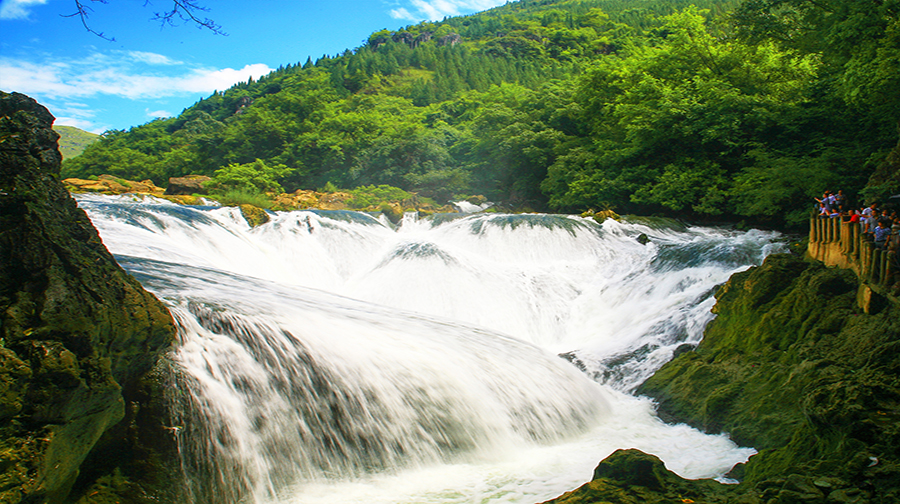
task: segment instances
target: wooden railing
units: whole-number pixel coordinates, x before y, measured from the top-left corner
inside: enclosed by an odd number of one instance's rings
[[[863,234],[859,223],[844,222],[838,218],[811,218],[810,227],[808,255],[830,266],[838,266],[854,270],[860,279],[872,284],[888,286],[894,284],[897,272],[896,252],[876,248],[870,236]]]

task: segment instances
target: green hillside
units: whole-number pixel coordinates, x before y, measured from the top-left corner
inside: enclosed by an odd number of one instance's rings
[[[900,50],[897,1],[868,6],[834,0],[683,1],[645,0],[521,0],[482,13],[372,33],[364,45],[337,55],[286,65],[264,77],[209,96],[175,117],[108,134],[78,157],[64,162],[64,176],[112,175],[164,184],[169,177],[195,173],[214,176],[221,190],[271,191],[388,184],[440,200],[476,193],[518,207],[562,211],[609,207],[621,212],[674,214],[691,219],[741,219],[778,225],[804,222],[811,200],[825,189],[842,189],[858,202],[898,189],[897,176],[872,175],[897,143],[897,121],[900,116],[900,72],[894,72]]]
[[[57,125],[52,128],[60,135],[59,146],[64,159],[70,159],[82,153],[86,147],[99,139],[99,135],[70,126]]]

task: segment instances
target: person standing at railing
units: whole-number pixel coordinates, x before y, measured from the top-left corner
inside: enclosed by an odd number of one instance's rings
[[[881,220],[873,230],[874,242],[876,248],[884,251],[887,247],[887,241],[890,236],[892,231],[891,227],[888,227],[886,221]]]
[[[828,216],[834,206],[835,201],[834,197],[830,191],[825,191],[823,194],[822,199],[814,198],[818,203],[819,205],[820,216]]]
[[[869,211],[868,215],[865,214],[865,209],[863,213],[865,215],[862,219],[863,225],[863,230],[862,232],[870,236],[874,233],[874,231],[877,226],[878,220],[880,213],[873,205],[872,208],[867,208]]]
[[[839,190],[836,195],[833,196],[834,202],[838,210],[843,211],[847,209],[846,199],[842,191],[843,190]]]

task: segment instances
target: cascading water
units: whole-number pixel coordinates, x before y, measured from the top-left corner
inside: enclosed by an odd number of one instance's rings
[[[754,452],[719,436],[708,436],[687,427],[664,425],[654,416],[650,402],[629,393],[683,345],[697,344],[710,314],[713,287],[779,247],[776,234],[690,227],[648,220],[594,222],[580,217],[547,215],[440,215],[420,221],[409,214],[398,228],[361,212],[277,212],[269,223],[251,230],[236,209],[179,206],[147,198],[78,196],[118,262],[172,307],[181,338],[171,357],[173,372],[172,422],[183,458],[185,502],[371,503],[538,502],[587,482],[596,463],[617,448],[635,447],[660,456],[671,469],[686,477],[717,477]],[[634,239],[641,232],[651,237],[645,246]]]

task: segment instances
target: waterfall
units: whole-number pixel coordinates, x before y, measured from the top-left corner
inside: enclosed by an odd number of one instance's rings
[[[319,502],[538,502],[587,482],[596,463],[617,448],[635,447],[660,456],[669,468],[686,477],[717,477],[755,452],[735,446],[724,436],[708,436],[687,427],[665,425],[654,416],[651,403],[630,393],[683,345],[696,345],[709,318],[714,287],[781,246],[775,233],[691,227],[651,218],[603,222],[563,215],[445,214],[423,219],[409,213],[399,226],[363,213],[339,211],[274,212],[269,223],[251,229],[234,208],[180,206],[150,198],[79,196],[78,200],[121,265],[170,306],[179,328],[179,341],[170,358],[173,372],[171,411],[185,472],[184,500],[196,502],[312,503]],[[651,238],[645,246],[635,240],[642,232]]]

